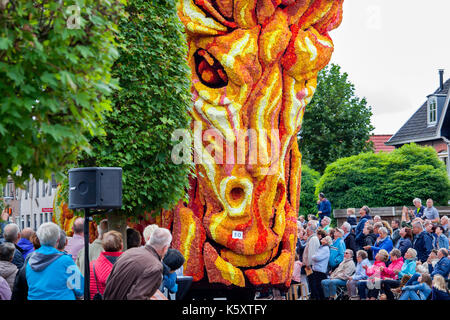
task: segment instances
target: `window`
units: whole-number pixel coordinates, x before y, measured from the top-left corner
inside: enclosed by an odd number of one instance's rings
[[[49,187],[48,186],[45,182],[46,181],[43,181],[42,186],[42,197],[45,197],[46,195],[46,190],[48,189],[45,189]]]
[[[8,181],[6,185],[6,193],[5,191],[4,196],[11,197],[13,197],[14,196],[13,191],[13,183],[12,181]]]
[[[48,213],[45,213],[45,222],[48,222]]]
[[[25,227],[25,222],[23,218],[23,215],[21,221],[21,225],[22,231]]]
[[[428,120],[428,125],[431,126],[436,124],[437,122],[437,98],[434,96],[433,96],[429,98],[428,103],[428,116],[427,114]]]
[[[30,228],[31,226],[30,215],[27,215],[26,218],[27,224],[27,228]]]
[[[34,194],[36,194],[35,198],[39,198],[39,183],[40,185],[39,180],[36,180],[36,193]]]
[[[38,230],[37,229],[37,215],[35,212],[34,217],[34,231]]]
[[[40,218],[39,223],[40,221],[39,225],[41,225],[43,222],[43,213],[40,213]]]

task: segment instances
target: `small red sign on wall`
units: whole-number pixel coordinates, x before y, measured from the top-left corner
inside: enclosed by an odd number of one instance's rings
[[[53,212],[53,208],[42,208],[42,212]]]

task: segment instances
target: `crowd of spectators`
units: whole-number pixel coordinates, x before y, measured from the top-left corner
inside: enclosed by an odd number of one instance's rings
[[[36,232],[29,228],[25,228],[20,232],[17,224],[9,223],[3,226],[0,241],[0,300],[24,301],[29,300],[80,300],[84,298],[84,218],[77,218],[73,225],[73,237],[67,237],[65,232],[58,226],[51,222],[41,224]],[[142,234],[146,244],[141,245],[142,238],[140,232],[128,227],[125,240],[119,231],[108,231],[107,219],[97,224],[98,238],[89,244],[90,278],[90,299],[97,300],[163,300],[170,299],[178,291],[177,276],[182,274],[183,256],[177,249],[169,249],[172,239],[171,232],[167,229],[152,225],[147,226]]]
[[[403,206],[401,220],[384,221],[380,216],[371,216],[371,209],[367,206],[360,207],[358,220],[353,208],[347,209],[347,220],[339,226],[331,228],[329,215],[317,214],[299,218],[297,223],[298,229],[298,239],[296,251],[296,259],[292,284],[301,283],[304,291],[302,296],[312,300],[334,300],[338,299],[363,300],[450,300],[450,294],[448,285],[450,268],[449,249],[449,232],[447,216],[440,217],[430,198],[423,207],[421,200],[417,198],[413,200],[414,210]],[[326,197],[322,196],[318,203],[318,209],[325,207],[319,203]]]

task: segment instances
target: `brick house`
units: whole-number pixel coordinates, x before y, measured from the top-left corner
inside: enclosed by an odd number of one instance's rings
[[[370,135],[369,141],[373,141],[373,148],[375,153],[380,153],[378,152],[382,151],[387,153],[392,151],[396,148],[393,146],[389,146],[385,144],[392,136],[392,134],[389,135],[385,134],[375,134],[371,136]]]
[[[427,96],[427,100],[408,120],[386,143],[386,146],[392,146],[398,148],[405,144],[413,142],[425,146],[432,146],[437,152],[440,159],[446,164],[448,173],[450,177],[449,153],[450,149],[450,79],[443,81],[444,70],[439,70],[439,88],[433,93]]]

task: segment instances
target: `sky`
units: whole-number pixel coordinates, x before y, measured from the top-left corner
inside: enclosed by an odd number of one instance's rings
[[[348,73],[350,82],[354,83],[356,95],[360,98],[365,97],[372,108],[372,122],[375,134],[395,134],[400,128],[426,100],[428,95],[434,92],[439,87],[439,76],[438,69],[445,69],[444,81],[450,78],[450,0],[344,0],[344,16],[341,26],[330,33],[336,49],[330,62],[341,66],[341,71]]]

